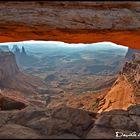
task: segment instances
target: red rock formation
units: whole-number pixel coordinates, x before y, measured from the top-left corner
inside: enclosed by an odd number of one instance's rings
[[[37,2],[39,1],[23,2],[12,2],[0,2],[1,11],[0,22],[0,42],[14,41],[31,40],[51,40],[62,41],[72,43],[92,43],[102,41],[110,41],[115,43],[124,45],[128,46],[132,48],[139,48],[140,22],[139,18],[140,2],[83,2],[75,1],[77,2],[60,1],[62,2],[47,1]]]
[[[118,77],[118,78],[111,89],[110,90],[106,95],[100,102],[103,102],[103,104],[100,103],[99,110],[98,112],[101,113],[99,112],[109,111],[115,109],[122,109],[126,110],[129,106],[140,104],[140,73],[139,75],[140,69],[140,54],[135,54],[133,57],[133,59],[125,63],[124,67],[123,67],[122,71]]]
[[[24,93],[35,93],[40,91],[38,89],[42,87],[45,87],[45,85],[41,80],[37,78],[26,74],[21,72],[20,71],[16,63],[15,57],[13,53],[11,52],[0,52],[0,88],[8,88],[21,91]]]
[[[12,77],[18,73],[19,71],[18,66],[17,66],[14,54],[11,52],[0,52],[0,82],[2,85],[2,80],[5,80],[8,76],[8,78]]]
[[[134,90],[132,86],[125,77],[126,76],[119,76],[119,77],[112,88],[111,89],[107,94],[102,100],[102,103],[104,100],[104,103],[98,108],[100,108],[98,112],[109,111],[115,109],[122,109],[126,110],[129,106],[137,104],[136,103],[134,97]]]

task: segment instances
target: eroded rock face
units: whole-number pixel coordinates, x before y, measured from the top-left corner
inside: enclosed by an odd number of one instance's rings
[[[15,55],[11,52],[2,52],[4,51],[0,52],[0,89],[7,88],[8,88],[20,91],[24,93],[28,93],[32,94],[33,93],[37,93],[39,91],[38,88],[42,88],[46,89],[46,85],[38,78],[24,73],[20,71],[16,63]]]
[[[3,42],[10,41],[33,40],[33,39],[38,40],[51,40],[62,41],[72,43],[92,43],[102,41],[111,41],[115,43],[125,45],[134,48],[139,48],[140,20],[140,2],[82,2],[78,1],[74,2],[63,1],[59,2],[50,1],[46,1],[38,2],[40,1],[30,2],[12,2],[1,2],[0,5],[1,8],[0,13],[0,27],[1,31],[0,36],[0,41]]]
[[[100,30],[104,29],[123,30],[136,29],[140,28],[139,20],[140,3],[138,2],[84,2],[74,2],[70,2],[66,1],[58,2],[45,1],[39,2],[40,1],[36,1],[34,2],[10,2],[0,3],[1,8],[1,12],[0,21],[6,22],[9,21],[18,22],[30,25],[46,25],[50,27],[56,28],[67,29],[90,29]],[[33,6],[35,8],[30,8]]]
[[[100,100],[99,107],[99,114],[100,112],[109,111],[115,109],[122,109],[127,110],[128,107],[133,105],[140,104],[140,55],[139,53],[135,53],[134,55],[133,53],[132,59],[128,61],[126,61],[122,70],[118,76],[118,78],[115,82],[111,89],[110,90],[103,99]]]
[[[129,106],[134,105],[136,104],[135,99],[134,91],[134,87],[130,84],[125,75],[119,75],[117,80],[116,80],[114,84],[110,90],[106,95],[104,98],[99,101],[100,102],[98,107],[99,111],[98,111],[99,113],[112,110],[115,109],[122,109],[126,110]]]
[[[11,52],[0,52],[0,84],[2,84],[2,80],[6,79],[8,77],[12,77],[18,73],[19,71],[18,66],[17,66],[14,54]]]

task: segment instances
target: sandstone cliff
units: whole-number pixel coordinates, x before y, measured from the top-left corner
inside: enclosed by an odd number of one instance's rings
[[[0,52],[0,82],[2,85],[2,81],[6,79],[7,78],[9,78],[15,76],[19,71],[18,66],[17,66],[14,54],[10,52]]]
[[[1,89],[6,88],[8,88],[21,91],[24,93],[35,93],[39,92],[38,88],[44,87],[45,89],[45,84],[39,79],[35,77],[29,75],[21,72],[18,67],[16,63],[15,55],[11,52],[0,52],[0,87]]]
[[[140,58],[140,54],[135,53],[130,61],[127,61],[124,66],[118,77],[118,78],[111,89],[104,98],[100,101],[99,106],[99,112],[109,111],[115,109],[122,109],[126,110],[129,106],[134,105],[140,104],[140,96],[139,98],[140,92]]]

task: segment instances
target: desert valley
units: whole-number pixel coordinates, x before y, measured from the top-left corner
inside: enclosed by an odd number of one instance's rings
[[[0,139],[82,139],[97,139],[134,138],[139,138],[140,128],[140,54],[139,42],[140,2],[94,2],[88,1],[82,2],[78,1],[74,2],[63,1],[59,2],[44,1],[14,2],[6,1],[8,2],[0,2],[1,11],[0,15]]]

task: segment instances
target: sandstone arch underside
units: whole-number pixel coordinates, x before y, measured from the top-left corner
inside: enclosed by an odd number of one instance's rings
[[[133,2],[108,2],[76,1],[28,1],[30,2],[24,1],[25,2],[19,1],[9,1],[5,2],[0,1],[0,42],[22,41],[25,40],[47,40],[62,41],[70,43],[91,43],[103,41],[110,41],[119,44],[134,48],[140,49],[139,41],[140,39],[140,2],[137,1]]]

